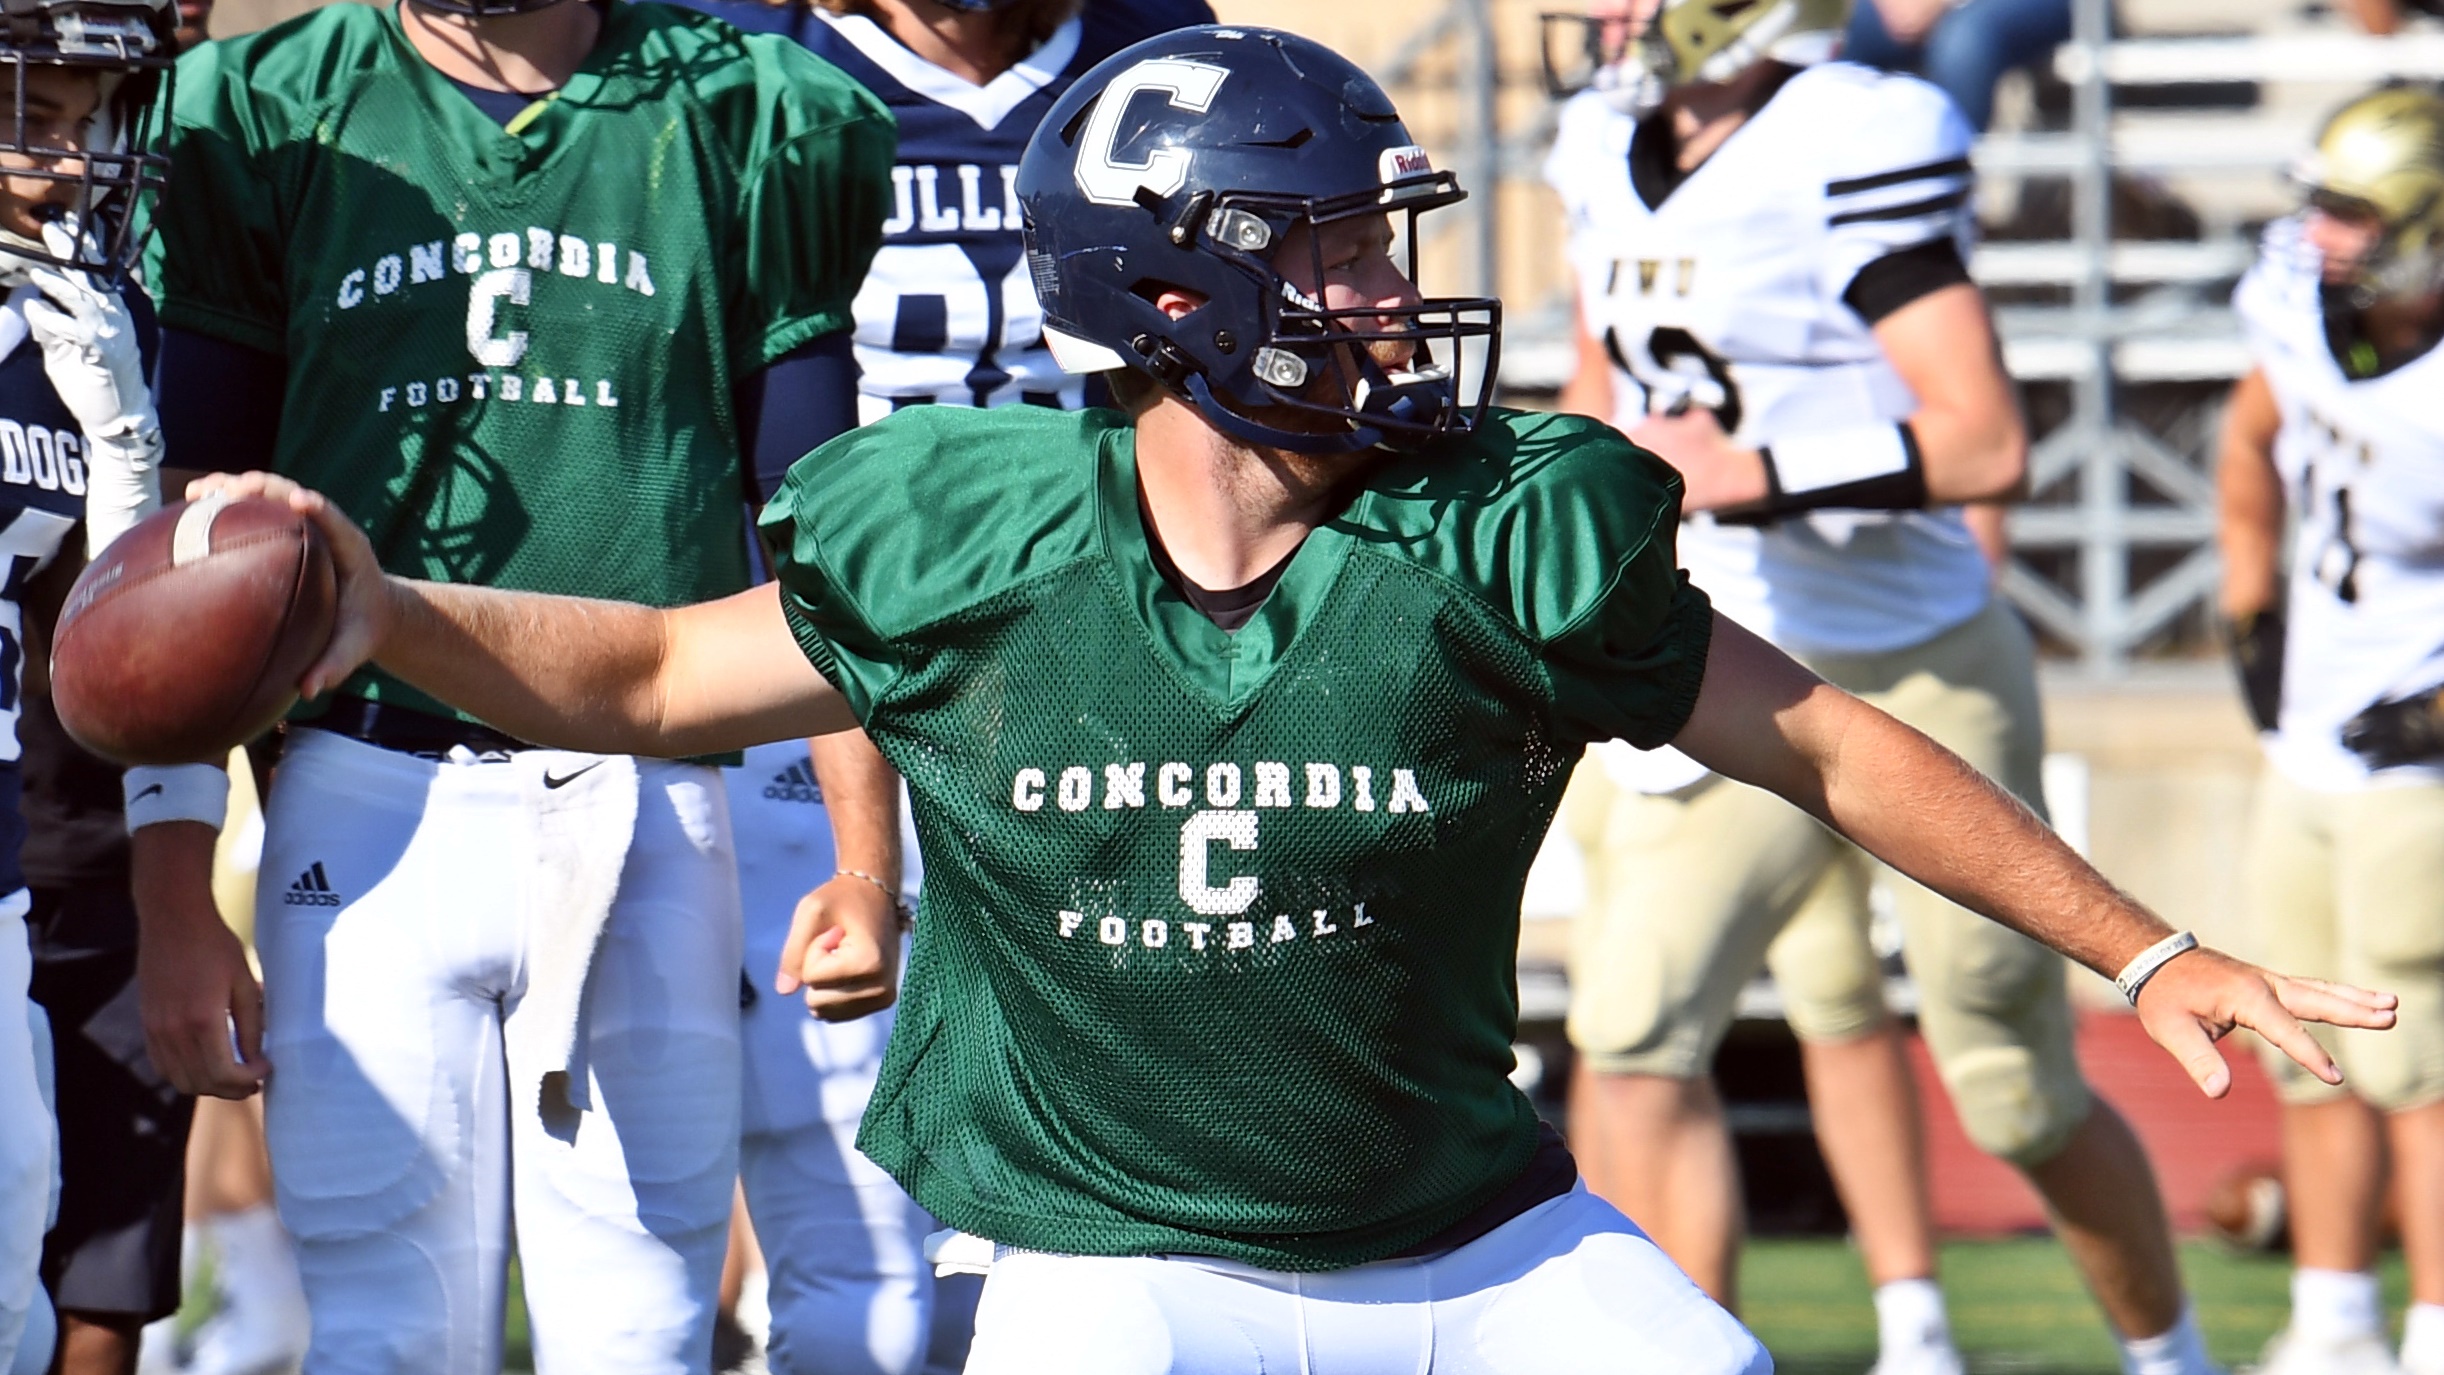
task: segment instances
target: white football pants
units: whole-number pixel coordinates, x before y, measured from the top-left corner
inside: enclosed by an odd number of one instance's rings
[[[754,993],[742,1030],[746,1049],[740,1167],[747,1205],[766,1259],[771,1311],[768,1363],[775,1375],[911,1375],[924,1368],[935,1309],[935,1285],[921,1245],[933,1222],[888,1175],[853,1147],[894,1018],[890,1010],[850,1023],[827,1023],[809,1015],[800,997],[774,994],[772,983],[797,901],[836,871],[828,814],[812,781],[806,742],[789,740],[749,750],[745,767],[728,771],[745,926],[745,973]],[[912,839],[906,845],[907,890],[914,892],[918,871]]]
[[[39,1268],[43,1238],[49,1224],[56,1171],[56,1127],[44,1088],[48,1073],[48,1039],[37,1035],[31,1018],[41,1013],[30,1001],[31,950],[24,917],[30,907],[30,894],[21,889],[0,899],[0,1372],[12,1369],[29,1334],[29,1322],[37,1305],[48,1306],[40,1291]]]
[[[1430,1257],[1382,1262],[1320,1274],[1278,1273],[1228,1261],[1191,1256],[1089,1257],[1001,1249],[982,1291],[968,1375],[1600,1375],[1770,1375],[1773,1362],[1752,1336],[1701,1291],[1627,1219],[1583,1187],[1539,1205],[1470,1244]]]
[[[497,1375],[512,1215],[539,1375],[674,1375],[706,1372],[737,1157],[739,919],[726,802],[717,769],[641,759],[634,834],[585,984],[579,1029],[590,1107],[544,1115],[536,1066],[520,1061],[529,933],[541,881],[528,805],[538,778],[571,777],[591,756],[536,751],[489,764],[463,750],[435,763],[313,730],[293,731],[268,805],[256,932],[267,984],[268,1130],[282,1220],[295,1239],[313,1327],[307,1375]]]

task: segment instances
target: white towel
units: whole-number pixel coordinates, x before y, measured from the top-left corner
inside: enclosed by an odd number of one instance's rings
[[[923,1241],[923,1253],[926,1260],[934,1265],[937,1278],[960,1274],[987,1275],[1000,1253],[997,1244],[986,1238],[950,1229],[929,1233]]]
[[[512,1060],[526,1075],[539,1077],[538,1102],[547,1120],[591,1107],[585,1054],[584,995],[591,963],[614,900],[634,835],[639,801],[639,773],[632,757],[529,750],[515,756],[533,830],[535,873],[526,928],[526,988],[518,1010],[505,1029]]]

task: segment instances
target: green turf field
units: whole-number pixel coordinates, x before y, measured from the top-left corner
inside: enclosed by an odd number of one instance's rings
[[[1942,1263],[1954,1331],[1973,1375],[2118,1375],[2119,1367],[2099,1317],[2058,1247],[2043,1238],[1952,1243],[1943,1248]],[[1750,1245],[1742,1267],[1744,1318],[1775,1354],[1781,1375],[1863,1375],[1875,1357],[1874,1322],[1865,1275],[1852,1248],[1840,1240],[1765,1240]],[[2214,1357],[2226,1365],[2252,1360],[2285,1316],[2288,1287],[2288,1257],[2238,1257],[2209,1244],[2185,1245],[2182,1262]],[[519,1375],[529,1368],[525,1316],[512,1272],[507,1371]],[[2382,1269],[2388,1307],[2397,1314],[2406,1301],[2399,1257],[2388,1257]],[[200,1311],[181,1317],[200,1322]]]
[[[2095,1308],[2059,1248],[2047,1239],[2028,1239],[1947,1244],[1941,1261],[1955,1335],[1973,1375],[2118,1375],[2119,1365]],[[1854,1250],[1840,1240],[1770,1240],[1751,1244],[1741,1270],[1743,1317],[1774,1354],[1782,1375],[1862,1375],[1875,1357],[1874,1323],[1867,1282]],[[2222,1364],[2250,1361],[2285,1317],[2288,1289],[2288,1257],[2239,1257],[2209,1244],[2183,1247],[2182,1262],[2212,1354]],[[2399,1258],[2389,1258],[2383,1270],[2388,1304],[2397,1314],[2405,1299]]]

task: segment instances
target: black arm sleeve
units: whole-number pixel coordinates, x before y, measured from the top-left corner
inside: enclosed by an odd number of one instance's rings
[[[1895,251],[1864,266],[1854,277],[1841,298],[1870,326],[1919,299],[1940,289],[1972,280],[1954,239],[1945,236]]]
[[[858,425],[857,388],[858,372],[849,331],[841,330],[810,340],[737,384],[734,397],[751,503],[758,505],[778,491],[790,468],[809,451]]]
[[[193,471],[240,472],[273,467],[285,395],[286,361],[276,355],[195,332],[165,326],[162,330],[155,393],[168,464]]]

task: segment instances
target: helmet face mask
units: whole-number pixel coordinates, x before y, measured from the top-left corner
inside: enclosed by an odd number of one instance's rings
[[[1696,83],[1727,83],[1761,62],[1771,60],[1806,66],[1832,57],[1848,18],[1849,0],[1652,0],[1624,7],[1600,6],[1593,14],[1542,13],[1544,70],[1548,93],[1560,99],[1590,88],[1605,92],[1617,107],[1636,112],[1652,109],[1673,89]]]
[[[1074,85],[1038,128],[1019,169],[1030,268],[1045,311],[1045,341],[1069,372],[1132,368],[1195,406],[1215,428],[1253,444],[1318,455],[1415,446],[1474,427],[1489,403],[1498,355],[1499,305],[1489,298],[1380,298],[1334,305],[1323,240],[1349,221],[1397,215],[1407,224],[1407,282],[1415,283],[1418,216],[1464,197],[1451,174],[1434,170],[1373,81],[1327,48],[1289,34],[1210,27],[1167,33],[1124,51]],[[1486,366],[1467,376],[1461,344],[1483,339]],[[1173,290],[1199,303],[1176,317],[1156,300]]]
[[[1252,193],[1217,197],[1212,218],[1224,231],[1210,241],[1209,251],[1238,268],[1272,303],[1268,327],[1253,340],[1251,372],[1258,394],[1244,390],[1218,400],[1209,382],[1187,381],[1188,392],[1202,407],[1225,406],[1231,413],[1314,438],[1312,452],[1329,452],[1369,430],[1377,435],[1354,448],[1421,444],[1448,430],[1473,428],[1490,398],[1490,384],[1477,387],[1474,407],[1459,412],[1460,340],[1488,339],[1487,379],[1498,365],[1498,305],[1474,299],[1429,299],[1415,296],[1419,215],[1463,196],[1449,173],[1439,173],[1404,209],[1402,280],[1413,288],[1408,304],[1369,302],[1334,307],[1325,251],[1331,227],[1386,213],[1374,197],[1325,201]],[[1388,365],[1378,346],[1406,346],[1398,365]],[[1295,449],[1303,446],[1243,432],[1241,437]],[[1303,255],[1296,280],[1282,270]],[[1264,246],[1240,246],[1256,239],[1258,225],[1265,231]],[[1449,356],[1437,359],[1438,339]]]
[[[172,0],[79,0],[73,3],[16,0],[0,4],[0,98],[6,104],[9,122],[0,129],[0,179],[11,183],[8,198],[29,220],[72,220],[78,240],[72,253],[59,254],[38,238],[0,228],[0,255],[117,276],[131,268],[140,250],[138,202],[164,185],[169,161],[159,142],[172,82],[177,11]],[[64,76],[91,80],[96,102],[73,144],[56,137],[61,124],[35,88],[56,92]],[[25,193],[28,184],[48,184],[38,196]]]
[[[2319,262],[2327,279],[2350,286],[2362,307],[2380,300],[2424,297],[2444,289],[2444,98],[2409,88],[2387,88],[2353,100],[2327,122],[2312,153],[2297,162],[2291,172],[2311,213],[2367,230],[2368,247],[2351,261]]]
[[[1616,108],[1641,113],[1659,104],[1669,87],[1656,73],[1672,68],[1670,54],[1659,29],[1625,9],[1589,13],[1547,12],[1539,14],[1542,69],[1547,94],[1558,101],[1591,89],[1602,93]]]

